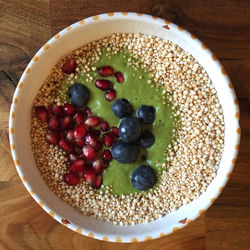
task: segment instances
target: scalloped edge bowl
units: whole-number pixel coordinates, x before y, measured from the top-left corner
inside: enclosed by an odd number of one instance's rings
[[[211,51],[200,41],[194,36],[180,27],[166,20],[144,14],[124,12],[120,13],[111,13],[94,16],[77,22],[61,31],[52,38],[40,49],[29,63],[22,76],[14,94],[10,112],[9,125],[9,136],[12,155],[17,171],[23,183],[30,194],[41,207],[56,220],[71,229],[86,236],[106,241],[119,242],[134,242],[154,239],[171,233],[187,225],[207,210],[223,190],[232,172],[236,159],[239,147],[240,136],[239,117],[239,105],[233,87],[224,69]],[[36,94],[53,67],[59,60],[75,49],[87,43],[117,32],[127,32],[149,34],[172,41],[188,52],[204,67],[211,79],[217,91],[218,97],[222,106],[225,124],[225,141],[223,155],[218,170],[217,175],[204,193],[194,201],[181,207],[176,211],[168,214],[162,218],[146,224],[123,226],[85,216],[56,196],[48,187],[42,178],[35,163],[31,147],[30,131],[31,113],[32,104]]]

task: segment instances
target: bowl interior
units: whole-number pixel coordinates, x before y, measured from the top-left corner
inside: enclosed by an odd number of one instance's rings
[[[234,102],[235,96],[233,91],[229,86],[229,79],[224,73],[220,64],[216,61],[212,60],[212,53],[202,45],[198,39],[194,39],[189,33],[179,28],[173,24],[168,25],[169,29],[162,27],[167,24],[161,19],[154,20],[151,16],[144,15],[140,16],[134,13],[130,13],[125,16],[121,13],[116,13],[111,17],[105,14],[99,16],[98,21],[91,18],[85,20],[83,24],[78,22],[71,26],[71,31],[66,29],[60,32],[60,38],[52,38],[48,43],[48,45],[41,48],[37,54],[38,60],[32,60],[28,66],[29,69],[23,75],[20,81],[23,83],[23,87],[17,89],[13,100],[18,100],[12,104],[11,112],[15,112],[15,117],[10,120],[10,127],[14,128],[14,133],[10,137],[10,143],[15,144],[16,149],[13,155],[14,159],[19,161],[17,168],[19,174],[27,180],[24,183],[27,189],[34,192],[33,196],[37,202],[44,202],[43,208],[48,212],[52,211],[55,217],[60,223],[62,218],[67,219],[72,223],[68,225],[71,229],[80,231],[87,236],[90,232],[96,238],[101,239],[107,236],[110,241],[115,241],[116,237],[120,237],[123,242],[128,242],[135,237],[139,240],[143,240],[148,236],[154,238],[159,237],[161,233],[167,234],[173,231],[173,228],[185,226],[178,221],[186,218],[193,221],[202,211],[207,209],[211,205],[211,201],[217,197],[226,183],[228,178],[227,174],[232,171],[233,164],[232,159],[236,157],[237,152],[234,147],[238,142],[240,136],[236,132],[239,127],[238,120],[234,117],[239,108]],[[163,218],[149,223],[132,226],[117,226],[112,223],[99,220],[84,216],[67,204],[61,200],[51,191],[43,180],[36,166],[31,148],[30,130],[31,112],[32,103],[39,89],[55,64],[63,57],[73,50],[91,41],[99,39],[114,33],[122,33],[120,32],[150,34],[164,39],[168,39],[193,55],[204,68],[212,80],[217,92],[223,110],[225,125],[225,141],[224,150],[217,176],[209,186],[206,192],[197,199],[191,203],[182,207],[176,211],[168,214]]]

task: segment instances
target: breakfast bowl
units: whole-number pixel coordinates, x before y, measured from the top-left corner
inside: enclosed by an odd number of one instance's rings
[[[176,231],[184,227],[201,215],[210,207],[222,191],[231,175],[236,159],[239,147],[240,136],[239,117],[239,107],[233,87],[224,69],[214,54],[197,38],[182,28],[166,20],[144,14],[124,12],[120,13],[111,13],[94,16],[77,22],[61,31],[48,41],[36,54],[30,62],[24,72],[15,91],[10,111],[9,126],[10,145],[13,159],[18,173],[24,185],[30,194],[44,210],[61,224],[83,235],[101,240],[115,242],[135,242],[158,238]],[[190,53],[206,71],[214,86],[222,109],[224,120],[224,138],[223,151],[216,175],[203,193],[191,202],[184,204],[175,211],[171,211],[164,216],[148,223],[142,223],[134,225],[117,225],[111,222],[94,218],[84,215],[55,195],[44,181],[37,167],[32,150],[30,133],[33,102],[40,88],[56,63],[72,51],[84,45],[110,35],[114,33],[138,33],[155,36],[159,38],[166,39],[176,44],[182,49]]]

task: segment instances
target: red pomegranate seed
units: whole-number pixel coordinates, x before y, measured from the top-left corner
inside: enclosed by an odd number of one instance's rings
[[[60,131],[59,134],[59,139],[65,139],[65,135],[63,131]]]
[[[93,134],[99,137],[101,133],[101,131],[96,129],[92,129],[91,132]]]
[[[96,153],[94,149],[95,148],[90,147],[92,146],[86,145],[84,147],[83,145],[82,151],[84,156],[87,161],[94,161],[96,158]]]
[[[106,122],[102,122],[100,125],[100,129],[104,132],[108,131],[109,129],[109,124]]]
[[[87,106],[84,112],[84,113],[86,116],[88,118],[92,116],[92,112],[90,108],[88,107]]]
[[[62,149],[68,153],[71,153],[73,151],[73,147],[70,142],[64,139],[63,139],[59,141],[59,145]]]
[[[111,76],[114,74],[114,70],[113,67],[109,66],[103,66],[99,68],[99,74],[104,77]]]
[[[71,129],[67,131],[66,134],[66,139],[71,142],[72,140],[73,142],[74,136],[74,131],[75,130]]]
[[[63,116],[63,107],[61,106],[57,106],[56,104],[52,104],[51,107],[51,112],[55,115],[59,117]]]
[[[122,73],[120,72],[116,72],[115,75],[115,77],[118,83],[120,83],[124,81],[124,77]]]
[[[73,173],[69,173],[64,175],[64,180],[66,184],[73,186],[77,185],[79,181],[79,178]]]
[[[109,162],[108,161],[104,161],[103,164],[103,169],[105,169],[109,167]]]
[[[91,185],[95,185],[94,184],[96,180],[96,175],[93,169],[94,168],[87,168],[84,173],[84,177],[85,181]]]
[[[76,73],[75,72],[75,68],[76,70],[77,65],[76,61],[73,59],[67,59],[62,68],[62,71],[66,74]]]
[[[95,182],[93,186],[97,189],[99,189],[101,186],[103,182],[102,177],[102,175],[97,175],[96,178]]]
[[[85,124],[89,127],[96,127],[101,123],[101,119],[99,117],[93,116],[89,118],[85,121]]]
[[[102,171],[103,167],[103,161],[101,159],[97,159],[99,160],[94,161],[92,165],[93,165],[93,168],[96,173],[100,173]]]
[[[78,154],[75,152],[71,152],[73,153],[70,153],[68,157],[69,159],[69,161],[74,161],[78,159]]]
[[[76,159],[76,160],[70,162],[69,166],[69,170],[72,172],[77,173],[83,172],[84,170],[84,160],[80,159]]]
[[[111,130],[110,130],[112,134],[116,137],[119,137],[119,131],[117,127],[111,127]]]
[[[52,144],[55,145],[57,145],[59,140],[59,135],[57,133],[53,132],[49,132],[46,136],[47,141]]]
[[[85,136],[85,144],[88,145],[89,145],[94,148],[96,146],[98,139],[95,135],[91,133],[87,133]]]
[[[113,101],[116,97],[116,91],[112,89],[111,90],[107,90],[105,94],[105,96],[106,100],[111,101]]]
[[[78,125],[74,130],[74,136],[76,139],[84,137],[84,136],[86,132],[86,128],[84,124],[80,124],[82,125]]]
[[[84,138],[79,138],[75,139],[75,143],[78,147],[82,148],[85,144],[85,138],[83,137]]]
[[[92,147],[94,148],[96,152],[100,151],[103,145],[102,145],[101,141],[97,141],[95,146]]]
[[[101,79],[100,80],[96,80],[95,85],[96,87],[102,90],[107,90],[111,88],[111,82],[109,80]]]
[[[46,122],[48,119],[48,113],[46,108],[42,106],[39,106],[35,107],[35,112],[38,119],[44,122]]]
[[[111,161],[112,160],[112,156],[111,151],[106,149],[107,150],[104,150],[101,156],[104,161]]]
[[[84,122],[84,115],[82,111],[77,111],[74,116],[74,121],[75,119],[76,123],[80,124]]]
[[[53,115],[52,114],[49,118],[48,124],[48,128],[53,131],[58,131],[60,129],[60,125],[59,121],[57,117]]]
[[[71,116],[67,115],[67,116],[61,118],[60,121],[60,125],[62,129],[68,129],[72,127],[73,125],[73,120]]]
[[[109,132],[105,133],[104,133],[102,137],[102,142],[105,146],[110,147],[113,145],[115,139],[113,134]]]
[[[73,105],[68,103],[64,105],[63,110],[65,114],[69,115],[73,115],[75,113],[75,109]]]

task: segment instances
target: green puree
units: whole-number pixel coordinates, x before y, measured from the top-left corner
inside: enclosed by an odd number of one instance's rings
[[[138,160],[131,164],[121,164],[115,160],[112,160],[109,167],[105,171],[103,177],[103,184],[112,186],[112,192],[119,195],[124,194],[128,194],[138,192],[132,185],[130,181],[130,176],[134,169],[143,164],[147,164],[154,168],[157,173],[160,174],[162,170],[161,164],[166,162],[164,152],[172,141],[173,120],[171,117],[172,111],[171,107],[166,104],[163,104],[164,100],[161,89],[157,90],[156,88],[156,84],[150,77],[150,73],[140,68],[134,69],[128,61],[131,55],[124,51],[123,51],[113,55],[109,58],[106,52],[103,53],[100,60],[91,67],[98,67],[108,65],[112,66],[117,71],[121,71],[124,75],[125,79],[123,83],[117,83],[114,76],[105,78],[111,81],[117,93],[117,98],[125,98],[131,103],[134,109],[133,117],[135,115],[136,109],[141,105],[153,105],[156,109],[156,118],[154,124],[145,126],[143,127],[150,130],[155,135],[155,144],[148,149],[141,150],[141,155],[145,155],[147,159],[143,161],[140,156]],[[93,81],[87,83],[85,80],[86,76],[82,73],[79,73],[80,78],[75,82],[82,82],[89,88],[91,95],[88,105],[96,116],[100,116],[112,126],[119,126],[120,119],[113,114],[111,107],[114,101],[110,102],[107,101],[104,96],[105,92],[96,88],[94,83],[96,79],[101,79],[100,75],[94,71],[88,73],[94,78]],[[148,84],[148,80],[152,80],[152,84]]]

